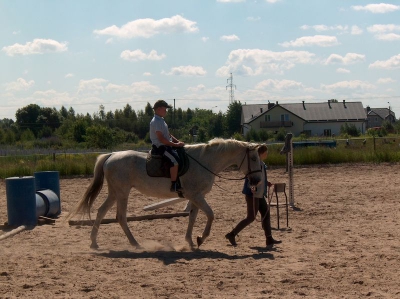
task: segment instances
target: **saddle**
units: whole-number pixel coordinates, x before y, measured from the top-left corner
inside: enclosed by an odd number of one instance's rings
[[[148,153],[146,160],[146,168],[147,174],[151,177],[163,177],[170,178],[170,169],[173,165],[170,160],[163,155],[153,154],[151,149]],[[187,171],[189,167],[189,160],[184,148],[182,147],[180,148],[176,148],[177,154],[178,152],[179,160],[178,177],[183,176]]]

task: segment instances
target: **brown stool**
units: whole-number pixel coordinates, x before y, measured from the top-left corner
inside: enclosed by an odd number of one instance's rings
[[[270,207],[272,206],[276,206],[277,210],[277,225],[278,229],[280,228],[279,219],[279,206],[285,206],[286,208],[286,219],[287,227],[289,227],[288,216],[288,200],[287,195],[285,190],[286,186],[286,184],[284,183],[275,183],[273,186],[273,193],[275,194],[276,202],[272,202],[270,203]],[[284,193],[285,197],[285,203],[279,203],[278,194],[279,193]]]

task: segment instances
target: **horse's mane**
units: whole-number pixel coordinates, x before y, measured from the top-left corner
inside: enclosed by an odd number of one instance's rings
[[[216,152],[221,151],[232,148],[240,146],[241,147],[256,146],[255,144],[251,144],[241,141],[233,139],[213,138],[215,139],[212,139],[206,143],[201,143],[192,145],[188,145],[188,147],[193,148],[200,148],[204,149],[211,148],[215,148]]]

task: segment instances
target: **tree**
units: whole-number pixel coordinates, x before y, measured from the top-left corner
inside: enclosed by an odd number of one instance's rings
[[[230,103],[226,114],[227,130],[228,135],[231,136],[235,133],[241,131],[241,120],[242,106],[240,102],[236,101]]]
[[[113,135],[113,131],[109,128],[100,125],[97,125],[87,128],[86,133],[86,139],[88,146],[96,148],[111,148],[114,144]]]
[[[41,108],[36,104],[28,104],[30,105],[24,107],[17,110],[16,115],[16,122],[20,130],[29,129],[37,136],[39,129],[37,125],[37,121],[40,114]]]
[[[45,126],[49,127],[53,130],[61,126],[61,116],[59,112],[54,108],[51,108],[45,107],[40,109],[40,114],[37,119],[36,122],[39,126],[41,128]]]
[[[73,134],[72,132],[73,138],[74,140],[79,143],[79,142],[83,142],[85,141],[86,131],[89,126],[87,122],[83,119],[80,119],[74,123],[72,128]]]
[[[69,118],[68,117],[68,110],[63,106],[61,107],[59,112],[61,116],[65,119]]]

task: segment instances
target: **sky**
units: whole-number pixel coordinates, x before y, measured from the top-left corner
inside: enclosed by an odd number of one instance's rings
[[[16,110],[31,104],[59,109],[72,107],[76,113],[97,113],[102,104],[106,112],[124,108],[129,103],[137,112],[161,98],[183,110],[200,108],[225,113],[232,100],[247,104],[322,102],[332,99],[361,102],[373,108],[390,108],[400,118],[400,1],[324,0],[120,0],[57,0],[0,0],[0,119],[7,118],[15,120]]]

